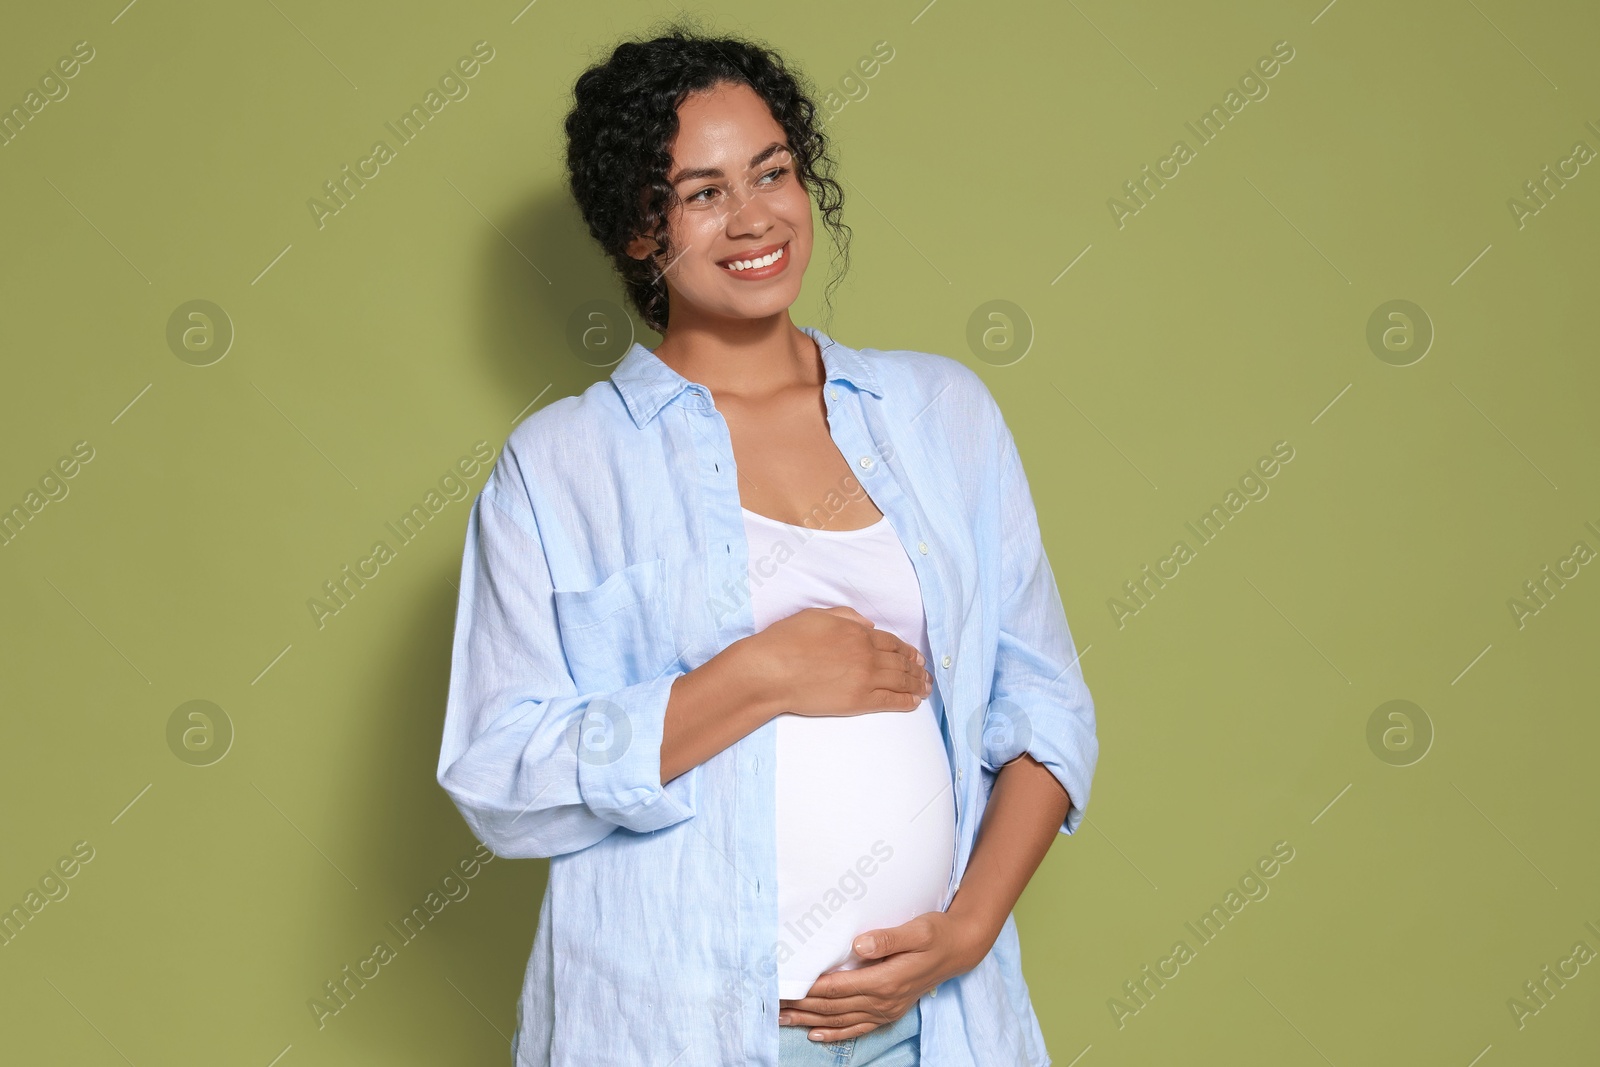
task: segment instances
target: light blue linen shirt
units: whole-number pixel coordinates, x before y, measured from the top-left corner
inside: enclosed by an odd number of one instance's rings
[[[518,1067],[778,1067],[775,721],[663,785],[659,777],[664,715],[674,680],[754,630],[748,583],[748,548],[729,430],[709,394],[636,342],[607,379],[537,410],[512,431],[468,518],[438,778],[475,834],[501,858],[550,857],[549,874],[519,1005],[513,1058]],[[1059,832],[1073,834],[1082,820],[1098,755],[1094,707],[1082,674],[1014,440],[990,392],[975,372],[951,358],[916,351],[852,349],[807,326],[822,351],[828,431],[858,480],[818,507],[831,513],[863,489],[888,519],[916,570],[927,621],[934,704],[951,764],[957,839],[945,906],[960,884],[998,767],[1026,751],[1050,769],[1073,801]],[[1051,1063],[1023,977],[1015,921],[1010,916],[982,963],[920,999],[923,1067],[989,1067]]]

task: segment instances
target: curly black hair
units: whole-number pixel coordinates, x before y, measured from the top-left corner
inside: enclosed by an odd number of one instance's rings
[[[670,263],[666,218],[679,201],[667,178],[673,163],[668,145],[678,130],[678,108],[690,94],[724,83],[747,85],[766,102],[774,118],[784,128],[797,171],[834,238],[836,271],[824,294],[831,315],[831,293],[848,268],[849,228],[842,220],[843,191],[833,176],[835,166],[805,76],[791,71],[776,51],[750,40],[706,35],[681,18],[651,38],[620,42],[606,60],[586,69],[573,84],[573,107],[565,118],[567,183],[592,236],[612,259],[635,309],[651,329],[663,334],[669,318],[669,293],[656,259]],[[627,255],[627,246],[640,235],[653,237],[661,251],[641,261]]]

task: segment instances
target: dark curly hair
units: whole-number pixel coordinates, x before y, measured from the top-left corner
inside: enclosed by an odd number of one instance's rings
[[[575,81],[572,108],[565,118],[567,181],[592,236],[611,257],[635,309],[654,331],[664,333],[669,317],[669,294],[655,255],[639,261],[626,253],[627,246],[639,235],[655,238],[663,262],[671,262],[666,219],[679,200],[667,178],[673,163],[668,145],[678,130],[677,109],[690,94],[724,83],[745,84],[763,99],[786,134],[797,171],[834,238],[836,271],[824,294],[831,313],[831,293],[848,268],[849,227],[842,222],[843,191],[833,177],[834,165],[805,76],[790,71],[776,51],[747,40],[706,35],[681,18],[648,40],[636,39],[618,44],[607,60],[587,68]]]

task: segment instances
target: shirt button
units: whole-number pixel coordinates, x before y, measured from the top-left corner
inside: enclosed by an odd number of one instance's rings
[[[759,770],[760,764],[759,757],[754,757],[752,761],[752,766],[753,770]]]
[[[918,546],[921,553],[924,554],[928,554],[929,550],[928,545],[924,542],[919,542]]]
[[[949,655],[945,655],[942,659],[942,666],[946,668],[950,666],[951,661],[951,657]]]
[[[958,782],[962,779],[963,770],[959,767],[956,772],[956,778]]]
[[[869,469],[872,467],[873,463],[872,459],[867,456],[862,456],[859,461],[859,465],[864,469]]]
[[[829,394],[830,398],[836,400],[838,399],[838,393],[837,389],[830,389]]]

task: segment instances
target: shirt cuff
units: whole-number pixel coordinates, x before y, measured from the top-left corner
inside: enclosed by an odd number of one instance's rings
[[[663,787],[661,783],[660,757],[665,714],[674,681],[683,674],[679,671],[593,698],[577,711],[568,729],[568,740],[576,754],[579,792],[584,803],[597,815],[630,830],[643,833],[667,827],[694,815],[699,767],[691,768]]]
[[[1098,739],[1094,734],[1071,730],[1070,723],[1066,735],[1044,728],[1064,717],[1058,710],[1049,707],[1031,713],[1012,700],[1002,698],[991,703],[985,712],[980,759],[986,769],[997,773],[1000,767],[1026,753],[1045,766],[1068,794],[1070,806],[1058,832],[1070,836],[1077,831],[1083,820],[1098,754]]]

